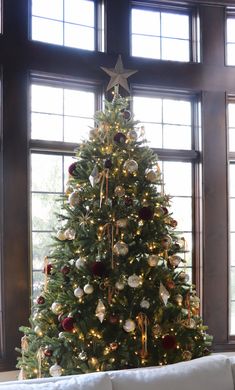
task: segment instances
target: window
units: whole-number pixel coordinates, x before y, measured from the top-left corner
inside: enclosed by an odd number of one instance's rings
[[[149,9],[133,7],[131,15],[131,54],[134,56],[157,59],[178,61],[185,62],[193,61],[192,44],[192,26],[195,21],[190,10],[169,10],[150,8]]]
[[[55,212],[60,213],[59,196],[65,192],[66,184],[68,177],[68,167],[73,161],[74,149],[72,145],[76,144],[89,137],[89,129],[94,126],[93,118],[96,104],[95,93],[94,89],[85,89],[75,85],[71,86],[63,87],[58,84],[52,85],[44,84],[40,81],[36,83],[34,81],[31,86],[31,138],[32,142],[31,159],[31,201],[32,235],[31,239],[32,245],[32,288],[33,297],[37,297],[45,278],[42,272],[44,265],[45,257],[48,256],[52,242],[52,235],[55,233],[58,223]],[[46,145],[49,149],[53,147],[53,141],[60,141],[60,151],[65,147],[66,142],[72,143],[70,153],[52,153],[44,148]],[[37,140],[37,151],[35,151],[33,140]],[[40,145],[40,140],[45,141]]]
[[[32,0],[32,39],[44,42],[89,50],[93,50],[97,49],[96,38],[97,31],[96,12],[95,2],[90,0]]]
[[[226,21],[226,61],[227,65],[235,65],[235,9],[231,7],[227,8]]]

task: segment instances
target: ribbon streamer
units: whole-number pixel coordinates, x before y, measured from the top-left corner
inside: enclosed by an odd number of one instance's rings
[[[37,377],[40,378],[41,378],[42,364],[42,360],[44,356],[43,350],[42,347],[40,347],[37,352],[37,353],[36,357],[37,355],[38,365],[38,373]]]
[[[141,358],[144,359],[146,358],[148,354],[147,347],[147,331],[148,319],[146,314],[141,312],[137,315],[138,326],[141,331],[141,338],[142,348],[140,354]]]
[[[112,223],[106,223],[103,228],[103,233],[104,235],[107,231],[108,240],[112,242],[110,244],[111,246],[111,268],[114,269],[114,256],[113,252],[114,238],[114,227]]]
[[[101,173],[100,177],[101,181],[100,194],[100,207],[101,209],[103,198],[103,191],[104,183],[106,180],[106,189],[105,196],[106,202],[107,204],[108,196],[108,183],[109,173],[109,169],[107,168]]]

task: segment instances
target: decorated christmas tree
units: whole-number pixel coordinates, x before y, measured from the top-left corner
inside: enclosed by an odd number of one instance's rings
[[[127,77],[135,72],[124,70],[120,57],[114,69],[103,69],[112,77],[108,88],[114,88],[112,101],[105,101],[105,109],[95,114],[95,126],[90,133],[90,138],[79,146],[75,162],[69,167],[68,186],[62,201],[60,219],[61,228],[54,236],[55,243],[45,260],[45,281],[43,290],[36,300],[30,320],[31,326],[20,328],[24,332],[18,365],[21,369],[21,377],[26,378],[77,374],[95,371],[162,365],[197,358],[209,353],[208,347],[211,343],[211,337],[207,335],[199,313],[199,300],[182,265],[185,248],[185,240],[176,234],[177,223],[170,211],[170,197],[164,193],[161,173],[156,155],[145,143],[143,131],[133,119],[127,99],[119,95],[119,84],[128,90]]]

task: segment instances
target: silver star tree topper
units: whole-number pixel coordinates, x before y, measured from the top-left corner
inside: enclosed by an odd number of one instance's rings
[[[122,59],[120,54],[114,68],[110,68],[102,67],[100,68],[105,71],[111,78],[107,87],[107,91],[112,88],[120,85],[126,90],[130,93],[130,90],[126,79],[138,71],[136,70],[132,70],[123,68],[123,64]]]

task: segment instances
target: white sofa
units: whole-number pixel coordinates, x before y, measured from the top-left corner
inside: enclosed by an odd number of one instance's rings
[[[95,373],[80,375],[38,379],[23,381],[6,382],[0,383],[0,390],[96,390],[235,390],[235,357],[227,357],[223,355],[213,355],[194,360],[161,367],[154,367]]]

